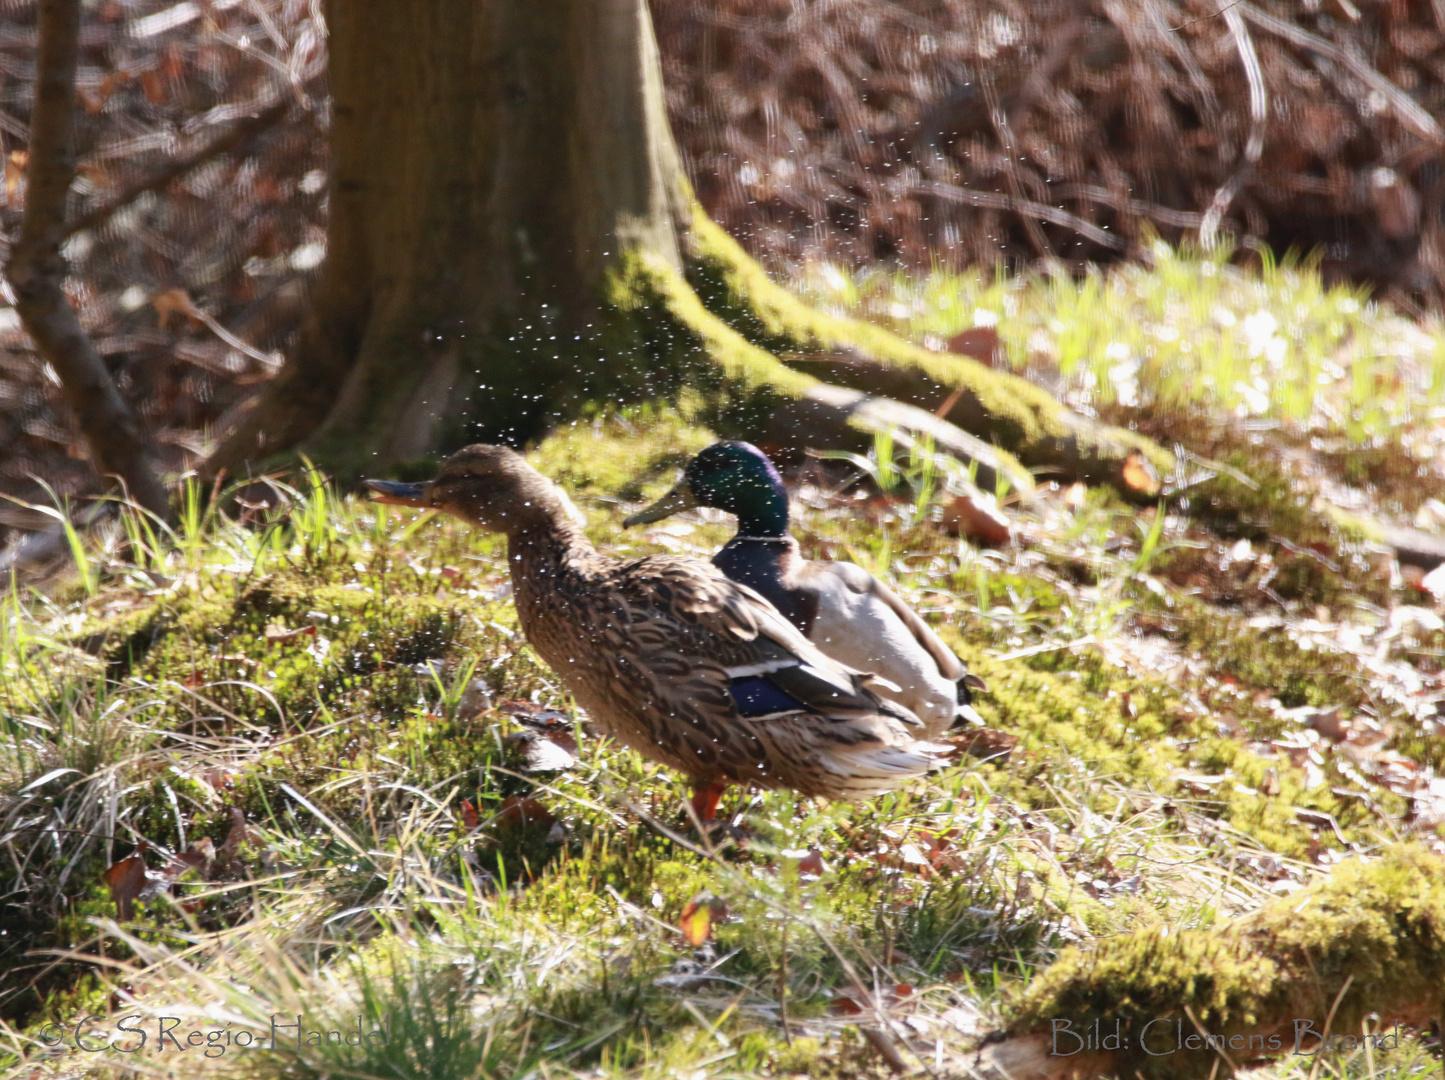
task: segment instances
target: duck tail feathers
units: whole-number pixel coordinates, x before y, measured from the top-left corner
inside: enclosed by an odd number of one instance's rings
[[[960,703],[955,710],[955,720],[952,726],[957,729],[969,726],[980,727],[985,727],[986,723],[978,712],[969,704]]]
[[[868,799],[899,787],[910,780],[926,774],[939,766],[951,748],[939,744],[920,741],[913,741],[900,745],[884,745],[869,743],[826,751],[820,755],[819,764],[836,780],[836,791],[829,796],[851,802]]]

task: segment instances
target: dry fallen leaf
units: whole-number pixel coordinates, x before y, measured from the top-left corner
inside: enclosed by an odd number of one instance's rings
[[[510,796],[504,799],[496,817],[497,823],[513,827],[525,827],[534,826],[549,827],[557,821],[544,804],[534,797],[526,796]]]
[[[513,700],[501,703],[498,708],[520,724],[554,743],[570,755],[577,755],[578,745],[574,732],[571,719],[565,713],[555,709],[539,707],[529,702]]]
[[[139,897],[147,882],[146,868],[143,859],[136,853],[112,865],[105,871],[103,876],[112,898],[117,904],[119,920],[125,921],[133,918],[133,902]]]
[[[158,325],[163,328],[167,327],[173,314],[180,314],[185,316],[193,327],[202,325],[197,309],[185,289],[173,288],[155,293],[151,296],[150,303],[156,309]]]
[[[9,152],[5,168],[5,179],[4,184],[7,201],[13,198],[24,176],[28,157],[27,151],[17,151]]]
[[[239,808],[233,806],[230,813],[231,825],[226,838],[216,852],[210,868],[210,877],[221,879],[230,869],[243,843],[257,840],[260,833],[254,833],[247,824],[244,814]]]
[[[960,757],[964,754],[984,760],[991,760],[1002,763],[1007,760],[1019,740],[1019,736],[1015,734],[988,728],[967,730],[945,740],[956,748],[956,754],[952,755]]]
[[[717,898],[708,893],[702,893],[684,907],[679,922],[679,926],[689,944],[695,948],[701,947],[711,937],[714,925],[724,920],[727,914],[726,906]]]
[[[289,641],[306,635],[315,636],[318,632],[316,626],[312,625],[291,630],[278,626],[268,626],[264,633],[264,638],[267,642],[274,643]]]
[[[165,81],[160,72],[154,69],[147,69],[141,73],[140,79],[147,100],[153,105],[159,105],[164,104],[166,97]]]
[[[518,748],[523,758],[521,769],[525,772],[555,772],[572,768],[576,763],[576,757],[558,742],[539,732],[527,730],[509,735],[506,739],[507,743]]]
[[[851,987],[838,991],[830,1005],[830,1012],[836,1015],[859,1015],[876,1007],[890,1009],[913,994],[914,986],[904,983],[881,987],[876,997],[860,987]]]
[[[810,850],[804,857],[799,860],[797,866],[800,876],[807,877],[818,877],[826,872],[827,867],[820,853],[815,850]]]
[[[946,347],[949,352],[970,357],[990,367],[995,367],[998,363],[1000,339],[997,331],[994,327],[980,326],[963,331],[947,341]]]
[[[461,804],[461,815],[464,827],[469,830],[473,830],[479,827],[480,821],[476,807],[470,799],[464,799]]]
[[[941,523],[948,535],[962,537],[982,546],[997,547],[1008,543],[1011,536],[1010,520],[1000,511],[994,498],[980,491],[973,491],[956,496],[943,506]]]
[[[215,844],[207,837],[203,837],[198,841],[192,843],[186,852],[173,857],[174,862],[168,873],[173,877],[177,877],[189,870],[195,870],[200,878],[205,878],[216,853]]]
[[[1303,718],[1305,725],[1333,743],[1342,743],[1348,738],[1349,726],[1343,719],[1341,707],[1335,706],[1329,709],[1315,709]]]
[[[96,88],[92,90],[85,87],[77,87],[77,96],[87,113],[94,115],[102,112],[106,103],[118,85],[122,84],[125,80],[125,75],[109,74],[104,77]]]
[[[1421,590],[1429,593],[1437,603],[1445,599],[1445,564],[1440,565],[1424,575],[1415,586]],[[1406,567],[1401,567],[1402,575]],[[1412,570],[1418,569],[1411,566]]]
[[[1157,496],[1161,488],[1160,480],[1157,472],[1138,450],[1129,450],[1121,474],[1124,484],[1131,490],[1144,495]]]

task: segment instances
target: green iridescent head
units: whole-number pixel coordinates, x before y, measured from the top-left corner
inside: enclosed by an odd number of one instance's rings
[[[655,521],[696,506],[711,507],[737,515],[740,534],[752,536],[781,536],[786,534],[788,523],[788,500],[780,474],[765,454],[753,445],[739,441],[724,441],[706,448],[689,462],[679,483],[665,496],[646,509],[626,519],[625,526]]]

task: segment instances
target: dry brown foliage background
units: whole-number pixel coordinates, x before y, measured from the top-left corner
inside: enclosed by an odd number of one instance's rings
[[[1405,305],[1435,305],[1445,293],[1440,125],[1445,108],[1445,0],[712,0],[653,0],[673,124],[699,197],[713,215],[783,274],[810,259],[1020,267],[1051,259],[1071,264],[1142,256],[1151,230],[1175,241],[1231,233],[1243,243],[1319,250],[1325,272],[1369,281]],[[193,459],[230,409],[274,370],[305,309],[305,283],[325,252],[325,33],[319,0],[108,0],[89,11],[79,82],[84,116],[73,220],[92,220],[70,240],[71,295],[107,362],[174,469]],[[95,481],[44,369],[8,308],[0,308],[0,492],[47,501],[37,477],[70,494],[94,490]],[[19,226],[35,42],[33,0],[10,0],[0,13],[0,156],[5,162],[0,251]],[[41,524],[32,512],[3,504],[0,527]]]
[[[721,5],[665,0],[654,5],[676,130],[703,203],[756,251],[787,261],[826,255],[856,263],[895,258],[914,264],[1019,264],[1046,257],[1076,262],[1129,256],[1149,228],[1174,240],[1196,234],[1213,206],[1221,228],[1284,250],[1321,248],[1327,271],[1372,280],[1403,294],[1440,296],[1441,114],[1445,107],[1445,3],[1227,0],[818,0],[729,0]]]

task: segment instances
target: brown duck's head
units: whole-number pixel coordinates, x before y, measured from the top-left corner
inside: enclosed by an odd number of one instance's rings
[[[420,484],[368,479],[364,483],[377,502],[442,510],[467,520],[487,530],[511,535],[539,527],[564,527],[576,523],[578,515],[565,495],[514,451],[504,446],[476,444],[452,454],[434,480]]]

